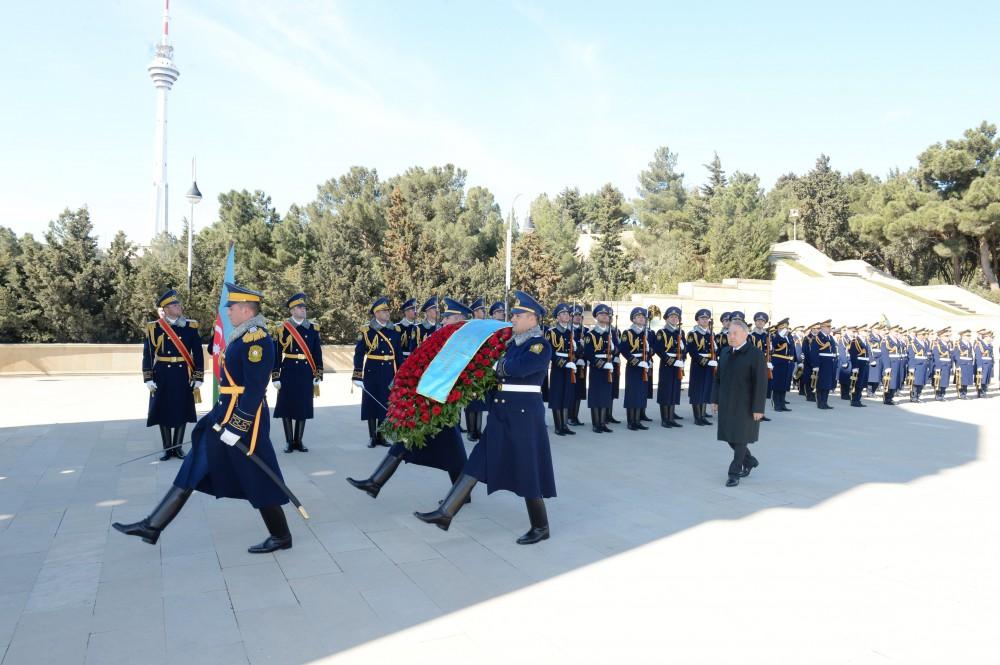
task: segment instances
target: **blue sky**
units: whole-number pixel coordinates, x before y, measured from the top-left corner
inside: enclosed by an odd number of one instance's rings
[[[372,2],[173,0],[171,34],[180,77],[169,97],[170,228],[179,231],[192,156],[198,157],[198,181],[206,198],[195,211],[198,226],[215,219],[217,193],[234,188],[264,189],[282,214],[291,204],[312,201],[317,185],[359,163],[389,176],[411,166],[453,163],[469,170],[468,183],[489,186],[506,212],[519,192],[519,213],[538,192],[556,193],[567,185],[590,191],[610,181],[632,197],[637,175],[661,144],[677,152],[688,184],[698,184],[715,149],[727,169],[758,173],[767,187],[784,171],[805,172],[824,151],[839,170],[907,168],[929,143],[955,137],[983,120],[1000,122],[1000,49],[996,35],[1000,10],[995,3],[847,2],[834,3]],[[159,31],[160,0],[35,1],[6,4],[0,34],[0,225],[39,235],[63,208],[88,204],[103,245],[121,228],[135,240],[146,241],[152,232],[150,188],[153,150],[154,90],[146,72]]]

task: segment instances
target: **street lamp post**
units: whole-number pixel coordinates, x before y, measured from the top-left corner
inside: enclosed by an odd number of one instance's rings
[[[192,283],[193,232],[194,220],[194,206],[202,200],[202,195],[197,185],[196,178],[196,167],[195,160],[193,157],[192,162],[192,185],[186,194],[186,197],[189,202],[191,207],[188,225],[187,275],[188,297],[191,297]]]
[[[793,240],[797,240],[797,221],[799,217],[800,212],[798,208],[793,208],[789,210],[789,217],[793,222]]]

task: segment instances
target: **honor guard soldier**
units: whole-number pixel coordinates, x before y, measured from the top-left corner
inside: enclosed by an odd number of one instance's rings
[[[887,405],[895,405],[893,400],[896,393],[903,385],[904,359],[906,355],[905,346],[900,336],[900,330],[896,327],[890,327],[883,338],[881,347],[882,383],[884,392],[883,403]]]
[[[813,388],[818,409],[833,409],[828,402],[829,393],[836,386],[838,375],[838,356],[836,342],[832,336],[831,319],[813,325],[819,329],[809,347],[809,357],[812,374],[815,379]]]
[[[837,344],[838,358],[838,380],[840,387],[840,396],[842,400],[850,400],[850,395],[851,391],[850,384],[852,376],[850,358],[847,345],[851,338],[851,334],[846,327],[842,327],[835,333],[834,338]]]
[[[728,329],[732,316],[732,312],[723,312],[720,316],[720,332],[715,335],[715,346],[717,352],[728,345]]]
[[[397,325],[400,331],[401,339],[401,354],[404,361],[411,353],[411,338],[414,334],[417,325],[416,304],[416,298],[410,298],[403,303],[402,308],[402,313],[403,317]]]
[[[868,346],[865,331],[850,326],[847,330],[846,349],[850,365],[850,381],[848,390],[850,399],[850,403],[852,407],[860,408],[865,406],[860,399],[867,385],[870,359],[870,350]]]
[[[711,312],[707,309],[700,309],[695,314],[696,324],[688,333],[685,347],[687,356],[691,359],[689,375],[689,402],[692,407],[695,425],[706,426],[711,424],[706,415],[706,409],[711,400],[711,395],[715,372],[718,365],[718,354],[717,339],[711,329]]]
[[[576,345],[576,360],[577,368],[575,386],[575,399],[568,418],[568,424],[572,426],[581,426],[584,424],[579,419],[580,408],[587,395],[587,362],[582,356],[583,342],[586,330],[583,324],[583,308],[579,305],[574,305],[571,310],[572,314],[571,328]]]
[[[944,401],[952,373],[952,349],[947,337],[950,333],[949,327],[936,331],[935,338],[931,344],[931,355],[933,362],[933,369],[932,384],[935,390],[935,401]]]
[[[772,404],[775,412],[786,412],[791,411],[787,406],[786,398],[799,358],[795,342],[788,330],[789,319],[785,318],[775,323],[775,330],[770,339],[770,346],[771,350],[770,359],[773,369],[771,370]]]
[[[467,455],[459,427],[455,425],[443,429],[427,440],[426,445],[422,448],[407,449],[402,442],[395,442],[370,477],[364,480],[347,478],[348,483],[376,498],[384,486],[394,474],[402,462],[443,470],[448,473],[452,484],[457,482],[467,462]],[[466,321],[473,312],[459,301],[444,297],[441,327]]]
[[[414,327],[411,333],[409,343],[409,349],[411,352],[428,337],[440,328],[438,321],[439,317],[439,304],[436,296],[432,296],[421,306],[420,310],[424,317],[424,320]]]
[[[666,428],[683,427],[675,418],[676,407],[680,402],[681,387],[686,359],[684,333],[680,326],[681,308],[674,306],[670,306],[665,310],[665,326],[654,334],[654,348],[656,355],[660,358],[658,380],[657,402],[660,408],[661,426]]]
[[[270,420],[266,398],[266,391],[274,361],[274,345],[260,310],[262,295],[258,292],[227,282],[229,315],[233,328],[227,338],[221,361],[220,398],[208,414],[201,418],[192,433],[192,446],[170,488],[160,503],[148,517],[137,523],[112,525],[120,532],[139,537],[147,543],[155,544],[161,533],[180,511],[194,489],[219,498],[247,499],[261,514],[270,535],[265,541],[248,549],[252,553],[265,553],[292,548],[292,539],[282,507],[289,500],[285,489],[273,479],[281,479],[281,474],[269,436]]]
[[[306,420],[314,418],[313,400],[319,393],[319,385],[323,378],[323,366],[321,342],[318,328],[315,323],[307,319],[307,301],[305,293],[297,293],[287,300],[286,304],[290,311],[290,317],[274,328],[272,333],[275,343],[275,366],[272,372],[272,382],[278,393],[273,417],[282,419],[286,443],[285,453],[296,451],[309,452],[302,441]]]
[[[959,391],[959,399],[964,400],[968,399],[967,391],[969,386],[975,384],[975,361],[973,345],[971,337],[971,330],[963,330],[960,334],[960,338],[953,348],[953,361],[955,365],[956,385]]]
[[[906,382],[909,387],[909,401],[913,403],[921,403],[920,397],[928,375],[928,365],[930,361],[924,329],[919,329],[914,332],[913,338],[906,345],[907,363],[907,373]]]
[[[388,446],[378,429],[380,422],[385,419],[389,393],[389,387],[402,360],[401,349],[401,328],[390,322],[390,308],[388,298],[382,297],[374,302],[369,310],[372,320],[359,332],[355,346],[353,384],[362,389],[361,419],[367,421],[370,439],[368,447],[373,448],[377,445]]]
[[[771,381],[774,366],[771,357],[772,350],[770,344],[771,332],[768,328],[769,316],[764,312],[756,312],[753,319],[754,325],[750,330],[750,334],[748,341],[761,351],[765,358],[768,375],[767,399],[771,399],[772,388]],[[766,415],[762,419],[762,421],[771,421]]]
[[[869,362],[868,394],[870,398],[875,395],[879,386],[883,372],[881,344],[883,340],[882,329],[878,322],[871,325],[871,331],[868,338],[869,346],[871,350],[871,359]]]
[[[540,385],[548,369],[552,350],[539,325],[546,310],[532,297],[521,291],[514,291],[515,303],[511,309],[513,333],[505,353],[497,363],[496,374],[498,382],[496,392],[491,395],[490,415],[481,439],[473,449],[463,474],[435,511],[414,514],[417,518],[446,530],[478,482],[486,482],[488,494],[500,490],[510,491],[525,499],[531,527],[529,531],[516,540],[518,544],[532,544],[549,538],[550,534],[544,499],[556,496],[556,492],[549,441],[545,422],[545,408],[541,400]]]
[[[494,303],[490,306],[489,313],[491,319],[502,321],[506,320],[506,306],[504,302],[500,301]]]
[[[804,327],[798,326],[793,331],[792,335],[795,345],[798,362],[793,373],[793,381],[800,396],[807,396],[806,387],[808,381],[808,376],[805,371],[805,363],[807,362],[805,352],[806,348],[806,331]]]
[[[991,379],[994,366],[994,351],[992,343],[992,332],[986,329],[978,331],[978,338],[974,344],[975,363],[976,371],[976,381],[977,397],[981,398],[986,396]]]
[[[593,315],[597,321],[596,325],[589,329],[584,336],[581,354],[592,369],[587,397],[588,406],[591,414],[592,432],[597,433],[609,433],[613,431],[607,425],[613,398],[613,377],[616,366],[617,349],[611,329],[612,308],[604,304],[596,304],[593,309]]]
[[[487,405],[484,398],[471,401],[464,410],[466,429],[470,441],[478,441],[482,432],[482,414],[487,411]],[[487,314],[487,309],[483,298],[478,298],[465,310],[471,313],[472,319],[485,319]],[[447,326],[447,321],[442,323]],[[447,319],[447,312],[445,316]]]
[[[628,430],[645,430],[649,428],[641,423],[641,413],[646,407],[648,396],[648,384],[652,379],[652,364],[653,352],[651,336],[646,326],[648,311],[640,306],[631,309],[630,318],[632,325],[621,333],[621,338],[618,349],[626,364],[624,404],[626,408]]]
[[[544,334],[553,351],[549,377],[548,404],[553,416],[555,435],[576,435],[568,426],[568,416],[574,404],[576,392],[577,350],[571,327],[571,309],[566,303],[560,303],[552,310],[557,323]]]
[[[195,403],[200,401],[200,390],[204,377],[204,360],[201,342],[198,332],[198,321],[183,318],[183,307],[176,290],[170,289],[160,296],[157,307],[164,313],[161,317],[147,324],[143,347],[142,373],[149,392],[147,427],[158,425],[164,452],[160,461],[169,460],[171,456],[183,459],[182,444],[187,422],[196,422]]]

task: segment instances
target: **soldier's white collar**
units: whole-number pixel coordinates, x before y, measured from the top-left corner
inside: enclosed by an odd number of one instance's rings
[[[164,319],[169,325],[179,327],[184,327],[187,321],[187,319],[182,315],[172,320],[168,317],[164,316]]]
[[[707,334],[709,331],[701,326],[700,324],[696,324],[693,329],[695,331],[702,334]]]
[[[542,336],[542,329],[537,325],[527,331],[513,335],[512,339],[517,346],[521,346],[526,341],[533,338]]]
[[[313,324],[307,319],[297,320],[293,317],[289,317],[289,321],[293,323],[294,325],[309,328]]]
[[[595,324],[591,329],[591,332],[594,332],[598,334],[604,334],[609,329],[603,327],[599,324]]]
[[[236,339],[240,337],[250,329],[255,327],[267,329],[266,321],[263,315],[258,314],[233,329],[227,337],[226,340],[227,347]]]
[[[630,327],[630,328],[633,332],[637,334],[641,334],[645,329],[645,326],[638,326],[637,324],[633,323]]]

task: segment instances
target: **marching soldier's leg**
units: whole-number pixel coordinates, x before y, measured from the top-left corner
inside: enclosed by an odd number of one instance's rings
[[[526,499],[525,500],[531,526],[531,529],[517,540],[517,544],[533,544],[549,538],[550,534],[546,511],[543,498]]]
[[[279,550],[290,549],[292,545],[292,539],[282,506],[278,505],[259,509],[270,535],[265,541],[247,548],[249,553],[269,553]]]
[[[170,427],[165,425],[159,425],[159,429],[161,437],[161,441],[164,452],[159,461],[167,461],[172,457],[170,449],[172,445],[172,440]]]
[[[185,423],[174,429],[172,443],[173,448],[171,454],[179,459],[184,459],[184,454],[181,445],[182,445],[186,427]]]
[[[191,494],[193,490],[185,488],[180,488],[172,485],[160,503],[148,517],[139,522],[130,524],[114,523],[113,527],[124,534],[138,536],[145,542],[152,544],[156,543],[161,533],[178,514]]]
[[[570,413],[571,413],[569,409],[562,409],[562,421],[564,429],[564,434],[571,435],[577,434],[567,426],[567,422],[569,422]]]
[[[295,450],[294,443],[294,439],[292,419],[287,417],[282,417],[282,422],[286,443],[285,453],[290,453]]]
[[[465,503],[478,481],[475,477],[463,474],[452,487],[448,494],[436,510],[425,513],[415,512],[414,515],[419,519],[427,523],[434,524],[443,530],[447,531],[453,518]]]
[[[759,465],[759,460],[752,455],[748,444],[746,453],[743,461],[742,470],[739,474],[740,477],[746,477],[750,475],[751,471]]]
[[[347,482],[360,490],[364,491],[373,498],[377,498],[381,489],[389,480],[398,468],[402,461],[402,456],[398,456],[388,453],[370,477],[364,480],[358,480],[351,478],[347,478]]]
[[[298,451],[303,452],[308,452],[308,448],[304,447],[303,438],[306,421],[304,420],[296,420],[294,423],[294,442]]]

